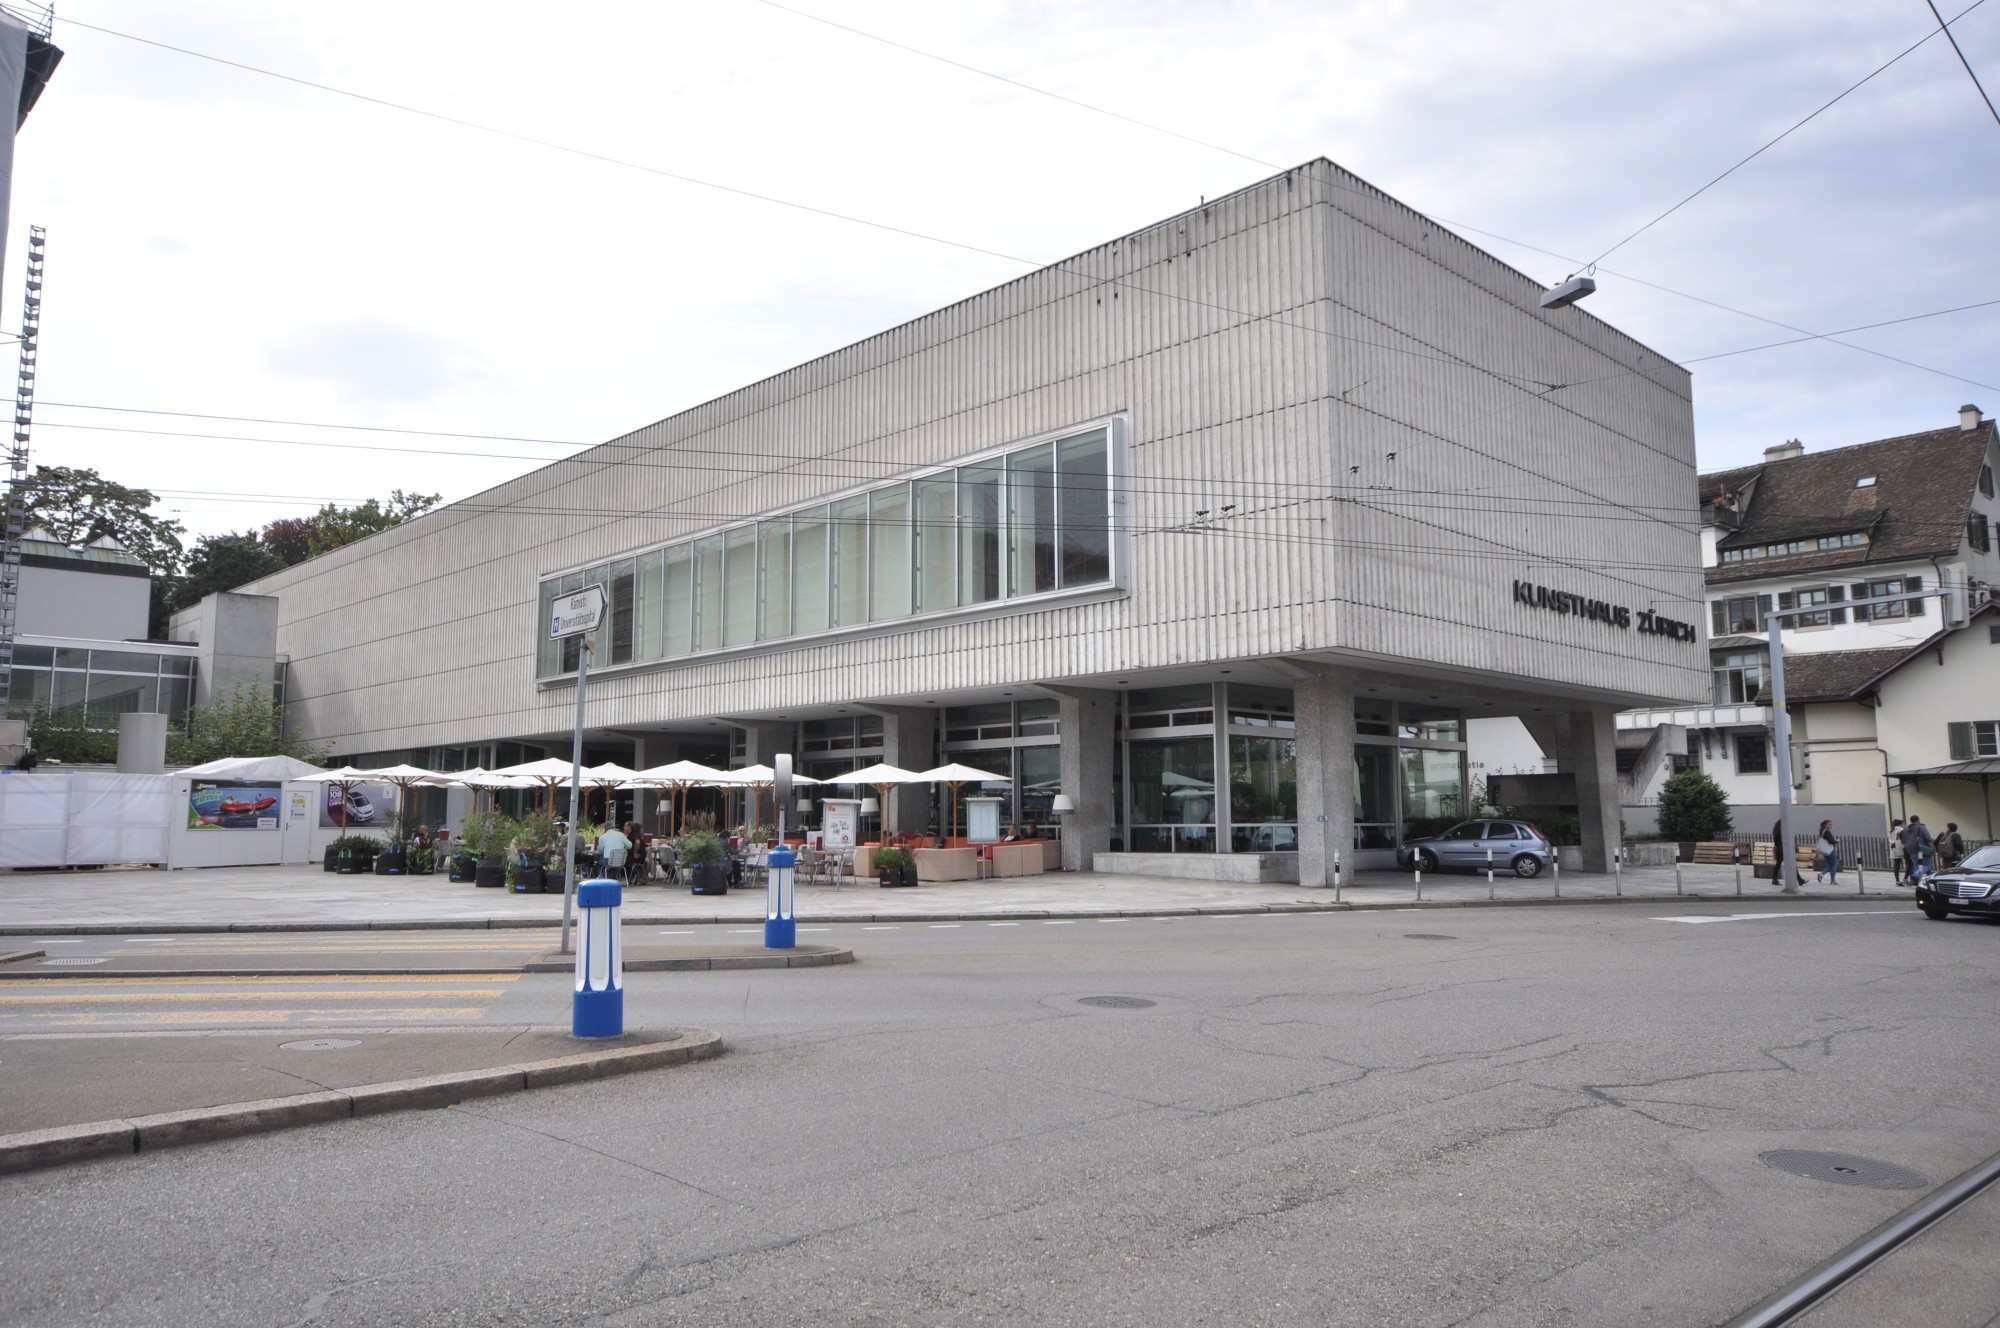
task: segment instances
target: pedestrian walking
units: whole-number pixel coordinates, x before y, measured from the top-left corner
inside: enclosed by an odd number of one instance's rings
[[[1919,816],[1912,815],[1902,830],[1900,838],[1907,864],[1908,881],[1911,886],[1919,885],[1929,873],[1934,846],[1928,828],[1923,825]]]
[[[1782,817],[1773,825],[1772,838],[1774,859],[1772,880],[1779,885],[1782,893],[1795,894],[1805,882],[1803,875],[1797,871],[1795,854],[1790,846],[1784,843],[1783,822]],[[1784,879],[1788,874],[1794,878],[1790,883]]]
[[[1940,866],[1944,868],[1956,867],[1965,855],[1965,844],[1956,822],[1948,822],[1944,833],[1938,836],[1934,842]]]
[[[1894,883],[1899,886],[1905,885],[1907,865],[1902,835],[1906,823],[1901,819],[1892,820],[1890,838],[1890,854]]]
[[[1816,878],[1817,882],[1838,884],[1840,860],[1839,839],[1834,833],[1831,819],[1820,822],[1815,850],[1824,860]]]

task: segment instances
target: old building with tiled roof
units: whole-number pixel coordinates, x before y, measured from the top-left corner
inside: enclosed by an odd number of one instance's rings
[[[1774,609],[1798,615],[1782,619],[1788,706],[1827,706],[1819,730],[1825,742],[1862,698],[1882,696],[1872,685],[1976,614],[2000,579],[1999,435],[1977,406],[1964,406],[1954,426],[1814,452],[1795,440],[1769,449],[1760,464],[1705,474],[1698,479],[1712,690],[1707,706],[1629,712],[1620,718],[1620,760],[1629,824],[1645,824],[1644,810],[1672,771],[1696,765],[1716,778],[1752,825],[1778,800],[1771,740],[1769,623]],[[1820,816],[1845,817],[1852,833],[1882,833],[1901,784],[1872,736],[1866,749],[1877,770],[1871,781],[1849,772],[1836,793],[1810,759],[1813,739],[1796,736],[1800,804],[1821,806]],[[1967,669],[1991,668],[1990,696],[2000,697],[2000,648],[1992,656],[1974,655]],[[1981,723],[1995,717],[1969,714],[1954,722]]]

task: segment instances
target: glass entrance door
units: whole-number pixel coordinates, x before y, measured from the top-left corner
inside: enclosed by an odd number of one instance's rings
[[[1128,745],[1132,808],[1131,849],[1137,852],[1216,852],[1215,744],[1212,735],[1196,738],[1164,740],[1132,740]]]

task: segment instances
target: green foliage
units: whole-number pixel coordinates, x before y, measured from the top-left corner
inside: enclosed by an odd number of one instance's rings
[[[1552,846],[1579,846],[1581,836],[1579,815],[1573,811],[1562,811],[1529,817],[1516,817],[1530,822],[1545,836]]]
[[[324,764],[328,748],[285,734],[281,708],[274,702],[269,689],[241,682],[227,701],[190,709],[186,734],[169,733],[168,760],[175,764],[197,764],[226,757],[289,756],[315,764]]]
[[[397,488],[385,504],[373,498],[351,508],[343,508],[328,502],[312,519],[313,529],[307,541],[310,554],[316,556],[344,546],[383,530],[389,529],[427,510],[439,501],[440,495],[409,494]]]
[[[507,847],[520,832],[520,824],[497,810],[488,810],[468,816],[463,826],[459,845],[474,858],[482,858],[490,854],[504,854]]]
[[[172,576],[180,569],[183,552],[181,524],[149,513],[159,499],[152,491],[120,485],[103,477],[96,470],[58,466],[37,466],[29,485],[26,507],[29,526],[42,526],[63,543],[78,548],[108,534],[160,576]]]
[[[553,817],[536,813],[517,823],[509,844],[515,855],[524,855],[533,862],[545,866],[554,858],[558,842]]]
[[[912,862],[910,855],[900,848],[886,847],[873,852],[872,863],[876,870],[889,869],[899,869],[910,866]]]
[[[686,866],[699,866],[721,861],[725,854],[723,842],[715,830],[708,827],[697,827],[684,833],[673,842],[678,861]]]
[[[266,550],[278,558],[288,567],[304,562],[311,555],[310,542],[317,529],[317,520],[312,517],[298,518],[282,518],[265,525],[259,536],[259,541]]]
[[[1687,770],[1670,777],[1663,786],[1658,803],[1658,823],[1662,838],[1679,841],[1712,841],[1727,838],[1732,830],[1732,818],[1726,795],[1720,786],[1702,770]]]
[[[31,714],[28,720],[30,747],[44,761],[68,763],[114,763],[117,758],[117,733],[93,727],[90,716],[81,705],[57,711],[44,704]]]
[[[198,540],[188,559],[185,573],[176,582],[170,599],[175,611],[191,607],[209,594],[229,591],[285,568],[283,560],[266,548],[255,533],[205,536]]]
[[[386,842],[378,837],[367,835],[343,835],[332,841],[331,847],[338,853],[351,853],[357,855],[371,856],[380,854],[387,846]]]

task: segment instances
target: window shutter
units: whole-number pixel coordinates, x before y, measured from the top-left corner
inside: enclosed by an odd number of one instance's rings
[[[1836,584],[1829,586],[1827,591],[1829,602],[1837,603],[1844,602],[1847,591],[1844,585]]]
[[[1726,618],[1726,602],[1718,600],[1711,603],[1712,619],[1712,637],[1720,637],[1727,634],[1728,624]]]
[[[1906,602],[1909,617],[1925,616],[1927,609],[1927,602],[1920,599]],[[1921,592],[1924,588],[1921,576],[1905,577],[1904,588],[1907,593],[1914,593]]]
[[[1768,619],[1772,606],[1771,596],[1767,594],[1757,595],[1757,623],[1759,631],[1768,631]]]
[[[1951,722],[1947,724],[1948,732],[1949,755],[1952,760],[1971,760],[1975,756],[1973,726],[1971,722]]]
[[[1780,592],[1778,598],[1778,609],[1783,610],[1792,610],[1795,606],[1795,596],[1793,592]]]
[[[1847,620],[1847,610],[1843,608],[1834,608],[1829,611],[1829,623],[1836,625],[1844,625]]]

